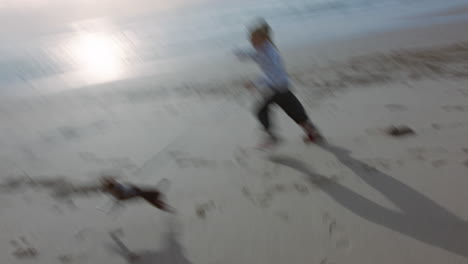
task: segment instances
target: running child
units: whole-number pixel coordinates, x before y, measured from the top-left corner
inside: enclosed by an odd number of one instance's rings
[[[258,147],[265,148],[275,145],[280,140],[273,130],[269,112],[271,104],[276,104],[295,122],[303,129],[306,134],[304,138],[304,142],[317,142],[323,139],[321,134],[316,127],[310,120],[303,106],[294,94],[290,91],[290,82],[281,57],[277,48],[272,40],[272,35],[270,27],[265,20],[261,20],[255,26],[251,28],[249,33],[250,41],[254,49],[251,51],[236,51],[235,53],[240,60],[250,59],[257,63],[260,68],[264,73],[263,77],[254,82],[249,82],[244,85],[249,90],[257,89],[262,95],[261,103],[256,107],[256,115],[267,136],[264,142]]]

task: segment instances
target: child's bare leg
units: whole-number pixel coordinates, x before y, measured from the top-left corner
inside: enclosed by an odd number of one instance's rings
[[[256,115],[258,120],[262,126],[264,132],[268,134],[269,137],[270,135],[271,140],[275,141],[279,139],[278,138],[274,132],[272,126],[270,118],[270,104],[274,102],[274,97],[271,97],[273,98],[267,100],[258,106],[257,112]]]
[[[306,133],[307,134],[315,135],[316,136],[320,136],[320,133],[316,126],[309,120],[306,121],[299,124],[303,129]]]
[[[275,102],[284,110],[287,115],[303,128],[307,138],[311,141],[314,141],[318,139],[323,139],[319,131],[315,126],[310,120],[302,104],[292,92],[289,91],[284,93],[277,95]]]

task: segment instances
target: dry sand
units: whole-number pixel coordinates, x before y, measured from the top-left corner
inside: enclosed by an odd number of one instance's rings
[[[132,89],[125,88],[126,84],[111,84],[101,89],[85,89],[34,98],[4,101],[0,106],[0,171],[0,263],[129,263],[128,254],[133,253],[140,257],[132,263],[390,263],[468,263],[468,214],[466,208],[468,177],[467,113],[468,109],[468,44],[459,24],[444,25],[453,38],[442,43],[428,28],[410,30],[425,37],[424,42],[417,46],[408,30],[389,32],[401,45],[376,46],[382,35],[364,37],[371,53],[361,56],[336,56],[333,63],[305,66],[299,60],[291,72],[297,92],[307,106],[312,118],[328,137],[329,144],[309,147],[301,142],[299,129],[281,112],[276,114],[286,142],[267,154],[254,149],[257,138],[256,123],[249,113],[251,98],[234,83],[219,82],[164,88],[147,87],[149,80],[132,80]],[[103,171],[117,174],[132,182],[153,185],[165,177],[172,182],[166,198],[177,210],[177,215],[168,215],[142,202],[132,203],[113,213],[107,215],[95,209],[106,199],[95,190],[96,179]],[[417,134],[399,138],[390,137],[383,131],[388,125],[409,125]],[[345,50],[342,41],[336,44],[337,50]]]

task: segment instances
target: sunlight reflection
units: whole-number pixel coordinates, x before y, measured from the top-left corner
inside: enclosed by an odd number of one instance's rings
[[[95,33],[84,32],[82,33],[78,33],[70,42],[69,50],[73,60],[77,65],[79,69],[84,75],[83,77],[91,81],[106,81],[118,78],[123,73],[124,65],[122,60],[125,54],[121,48],[111,36],[103,32]]]

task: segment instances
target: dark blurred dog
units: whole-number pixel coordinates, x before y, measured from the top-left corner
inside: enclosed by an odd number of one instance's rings
[[[141,198],[145,200],[151,204],[155,207],[159,209],[167,212],[174,213],[175,211],[173,208],[163,201],[163,195],[159,189],[155,188],[141,188],[131,184],[124,183],[120,183],[112,177],[104,176],[101,180],[102,187],[102,191],[111,195],[119,201],[124,201],[136,198]]]

